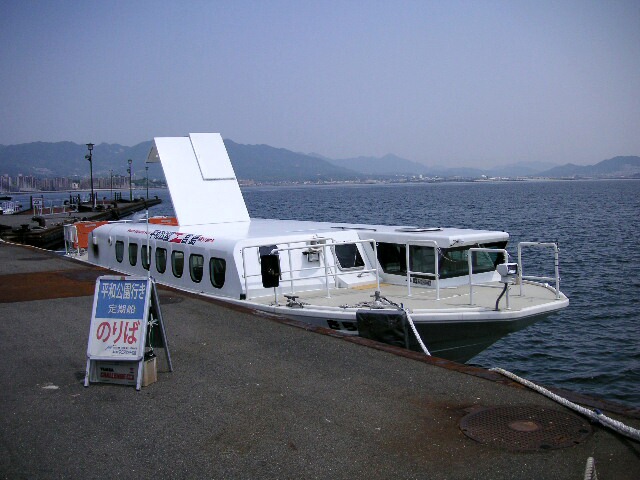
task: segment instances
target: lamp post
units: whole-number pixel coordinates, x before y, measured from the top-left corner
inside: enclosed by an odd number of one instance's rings
[[[145,166],[146,174],[146,197],[147,201],[149,197],[149,180],[148,173],[149,167],[147,166]]]
[[[132,159],[128,159],[128,162],[129,166],[127,170],[129,177],[130,201],[132,201],[132,169],[131,167],[132,163]]]
[[[114,170],[110,169],[110,200],[113,201],[113,171]]]
[[[87,146],[89,153],[84,157],[89,161],[90,165],[90,174],[91,194],[91,198],[92,208],[95,208],[95,203],[94,188],[92,170],[92,152],[94,145],[95,144],[89,143],[85,145]]]

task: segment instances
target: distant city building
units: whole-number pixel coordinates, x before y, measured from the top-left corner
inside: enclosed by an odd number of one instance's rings
[[[7,174],[0,175],[0,192],[9,192],[54,191],[82,190],[90,188],[90,178],[66,177],[37,177],[30,175],[24,175],[20,174],[13,177]],[[96,189],[111,190],[120,190],[129,188],[129,177],[122,175],[114,175],[110,177],[94,178],[94,184]],[[132,186],[135,188],[135,182]]]

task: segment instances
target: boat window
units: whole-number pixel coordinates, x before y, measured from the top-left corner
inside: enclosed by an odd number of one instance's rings
[[[347,243],[345,244],[341,244],[335,245],[335,253],[340,268],[344,270],[351,269],[362,269],[364,266],[364,262],[355,243]]]
[[[162,248],[156,248],[155,256],[156,264],[156,268],[159,273],[164,273],[166,270],[167,257],[167,253],[166,249]]]
[[[378,261],[384,272],[389,274],[402,275],[406,275],[406,261],[405,246],[401,244],[379,242],[377,246]]]
[[[410,245],[410,270],[413,272],[417,272],[435,274],[435,257],[434,253],[435,251],[434,247]]]
[[[225,260],[221,258],[216,258],[214,257],[210,259],[209,266],[211,284],[216,288],[222,288],[225,282],[226,264]]]
[[[203,272],[204,256],[197,254],[191,254],[189,258],[189,270],[191,278],[194,282],[198,283],[202,280]]]
[[[406,275],[407,271],[406,266],[406,246],[401,244],[379,243],[377,248],[379,261],[382,268],[385,273],[400,275]],[[435,259],[433,247],[425,246],[410,245],[410,271],[415,272],[434,274],[435,270]]]
[[[129,243],[129,261],[131,265],[131,266],[135,266],[137,263],[137,259],[138,247],[137,243]]]
[[[184,252],[180,251],[173,251],[171,257],[172,270],[175,277],[179,278],[182,276],[184,267]]]
[[[119,240],[115,242],[115,246],[116,260],[120,263],[122,263],[124,254],[124,242]]]
[[[150,266],[150,259],[151,247],[144,244],[141,248],[141,262],[144,269],[149,270]]]
[[[440,259],[440,268],[441,278],[447,278],[465,275],[469,274],[468,263],[468,251],[469,247],[452,249],[443,249]],[[473,274],[494,271],[498,263],[502,263],[503,259],[503,255],[499,253],[475,252],[473,256]],[[496,242],[494,243],[478,245],[483,248],[505,248],[507,242]]]
[[[468,251],[471,246],[459,247],[461,248],[441,249],[438,259],[439,278],[449,278],[468,275]],[[385,274],[406,275],[406,245],[380,242],[377,246],[378,258],[380,264]],[[435,265],[434,248],[429,246],[422,246],[410,245],[410,268],[411,272],[430,273],[435,273]],[[473,273],[489,272],[495,270],[497,264],[502,262],[502,255],[498,253],[476,252],[473,258]],[[485,248],[502,248],[506,247],[506,242],[494,242],[494,243],[478,245]]]

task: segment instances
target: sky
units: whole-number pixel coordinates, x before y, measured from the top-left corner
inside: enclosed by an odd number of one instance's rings
[[[432,166],[472,166],[477,168],[524,162],[593,164],[618,155],[640,155],[640,0],[472,1],[441,0],[243,1],[0,0],[0,145],[34,142],[116,143],[129,146],[160,136],[182,136],[192,132],[217,132],[240,144],[262,144],[335,158],[392,154]]]

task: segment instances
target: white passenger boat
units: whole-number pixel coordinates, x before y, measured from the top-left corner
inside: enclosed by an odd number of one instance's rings
[[[501,231],[260,219],[250,218],[221,136],[217,134],[191,134],[187,137],[156,138],[147,161],[162,163],[176,216],[139,222],[109,222],[90,231],[86,251],[71,254],[113,270],[134,275],[150,275],[163,284],[353,335],[360,335],[417,350],[419,344],[413,326],[429,352],[435,356],[465,362],[507,334],[519,330],[569,305],[567,297],[559,290],[558,249],[554,243],[527,242],[517,245],[517,261],[510,263],[506,247],[510,235]],[[548,248],[551,276],[525,276],[522,253],[534,247]],[[76,226],[68,226],[66,238],[73,243]]]

